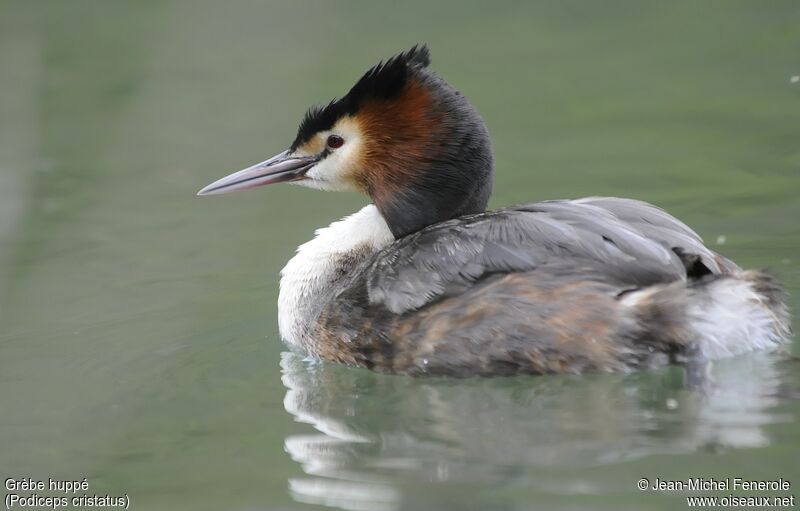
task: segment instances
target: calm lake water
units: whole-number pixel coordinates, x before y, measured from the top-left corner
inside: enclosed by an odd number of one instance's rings
[[[722,361],[693,376],[678,368],[633,374],[470,380],[414,380],[300,360],[286,353],[276,331],[277,272],[315,229],[363,206],[365,198],[285,186],[202,200],[193,194],[209,181],[272,155],[288,145],[306,107],[343,93],[369,65],[420,40],[431,44],[435,69],[472,99],[488,123],[498,160],[493,207],[538,199],[598,195],[630,196],[658,203],[694,227],[713,247],[747,267],[770,267],[787,284],[795,312],[800,308],[800,78],[800,5],[795,1],[641,2],[453,3],[404,2],[402,7],[354,2],[154,1],[132,2],[6,0],[0,4],[0,462],[0,476],[88,480],[91,494],[128,495],[135,510],[306,510],[326,506],[349,510],[684,509],[686,494],[637,490],[637,480],[740,477],[790,480],[792,490],[767,496],[800,494],[800,363],[785,356],[760,354]]]

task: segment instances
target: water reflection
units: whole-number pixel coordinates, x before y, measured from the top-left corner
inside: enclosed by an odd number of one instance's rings
[[[555,470],[607,466],[655,454],[765,446],[771,441],[763,425],[789,419],[772,411],[781,394],[782,356],[762,354],[723,361],[689,371],[674,366],[657,372],[617,375],[569,376],[466,380],[420,379],[387,376],[325,364],[310,363],[295,354],[284,353],[282,361],[283,381],[287,389],[283,406],[300,422],[311,424],[319,433],[292,435],[285,439],[285,449],[309,477],[290,479],[289,490],[297,501],[355,510],[388,510],[420,508],[437,501],[435,509],[481,508],[470,491],[448,495],[446,507],[437,488],[493,487],[523,485],[528,491],[563,494],[600,492],[563,470],[559,481],[544,481],[531,475],[539,469]],[[502,509],[519,509],[511,500]]]

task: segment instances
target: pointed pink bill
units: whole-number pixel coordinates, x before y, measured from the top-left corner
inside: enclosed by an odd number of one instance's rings
[[[265,185],[302,179],[307,171],[319,161],[319,156],[294,156],[287,150],[269,159],[229,175],[218,180],[201,189],[197,194],[198,196],[219,194],[248,189]]]

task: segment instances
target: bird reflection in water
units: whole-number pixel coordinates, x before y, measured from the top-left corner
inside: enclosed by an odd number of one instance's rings
[[[773,411],[784,389],[784,361],[779,355],[763,353],[715,362],[711,365],[686,368],[674,367],[644,373],[478,379],[410,379],[309,361],[289,352],[282,357],[282,380],[287,389],[283,406],[297,421],[312,425],[316,432],[288,436],[284,448],[308,476],[289,479],[289,490],[296,501],[352,510],[455,509],[524,509],[519,492],[504,492],[503,502],[491,502],[491,489],[500,486],[524,489],[523,498],[577,494],[603,494],[632,491],[629,473],[601,483],[577,475],[581,470],[606,467],[613,474],[615,464],[658,454],[766,446],[771,441],[763,426],[792,419]]]

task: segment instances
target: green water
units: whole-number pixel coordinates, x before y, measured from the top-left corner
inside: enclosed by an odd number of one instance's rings
[[[446,5],[321,2],[280,3],[149,0],[138,2],[2,0],[0,12],[0,476],[89,480],[91,494],[128,494],[135,510],[304,510],[326,505],[351,510],[685,509],[684,494],[636,490],[637,479],[704,477],[788,478],[793,488],[770,496],[800,494],[800,365],[781,356],[760,354],[719,362],[694,385],[679,367],[639,374],[454,381],[409,379],[326,365],[311,365],[287,354],[277,335],[276,305],[278,270],[313,230],[362,206],[363,197],[286,187],[201,199],[193,194],[210,181],[280,151],[291,141],[299,117],[308,106],[344,92],[368,65],[420,40],[431,44],[435,69],[472,99],[490,127],[497,159],[494,206],[537,199],[609,194],[654,201],[695,227],[711,246],[747,267],[770,267],[788,285],[794,310],[800,309],[800,82],[800,5],[795,1],[453,3]]]

